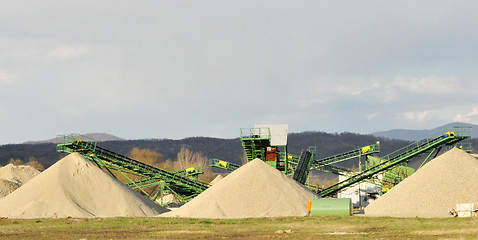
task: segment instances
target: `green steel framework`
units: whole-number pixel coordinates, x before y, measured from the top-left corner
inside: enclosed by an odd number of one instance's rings
[[[116,178],[115,173],[120,174],[130,181],[125,184],[134,189],[138,189],[154,201],[160,196],[162,204],[162,198],[165,193],[172,193],[181,201],[185,202],[207,189],[210,185],[197,181],[197,174],[202,173],[195,168],[171,172],[154,167],[99,147],[95,141],[83,141],[84,137],[76,135],[64,135],[62,143],[57,144],[57,151],[67,153],[77,152]],[[435,153],[435,157],[443,146],[451,146],[460,141],[471,137],[471,127],[455,127],[453,131],[433,139],[423,139],[381,158],[383,163],[370,167],[346,180],[318,192],[321,197],[329,196],[344,188],[356,183],[370,178],[379,173],[386,171],[399,164],[407,162],[411,159],[427,152],[430,152],[422,165]],[[310,169],[322,169],[326,167],[331,167],[337,171],[346,171],[347,169],[332,164],[359,156],[372,154],[379,151],[379,145],[371,145],[363,148],[321,159],[315,160],[315,149],[303,152],[300,157],[287,154],[287,146],[281,146],[283,151],[279,153],[277,161],[266,161],[271,165],[289,175],[293,174],[296,181],[304,182]],[[266,147],[270,147],[270,132],[255,134],[259,131],[264,131],[264,129],[241,129],[241,141],[249,161],[258,158],[265,160]],[[219,160],[215,159],[210,162],[230,170],[235,170],[240,166],[228,163],[224,166],[224,161],[219,165]],[[138,176],[140,180],[132,180],[127,174]],[[292,168],[289,163],[296,165],[296,169]]]
[[[183,202],[188,201],[208,188],[209,185],[198,181],[196,176],[202,172],[196,168],[192,168],[173,172],[168,171],[146,164],[99,147],[95,141],[84,141],[85,137],[77,135],[66,135],[62,136],[63,142],[57,144],[57,151],[63,153],[70,153],[77,152],[87,159],[94,163],[100,168],[104,170],[116,178],[118,174],[124,176],[130,182],[124,183],[134,189],[138,189],[144,194],[154,201],[159,197],[161,201],[159,202],[163,205],[163,198],[164,194],[169,193],[174,194],[178,201]],[[136,176],[140,180],[133,180],[128,174]]]
[[[430,157],[432,153],[440,149],[444,146],[449,146],[466,139],[471,138],[471,127],[453,127],[453,130],[448,132],[445,134],[436,138],[430,139],[428,138],[420,140],[394,152],[382,157],[383,163],[374,166],[352,176],[348,179],[331,186],[318,192],[321,197],[331,196],[340,190],[359,182],[372,177],[377,174],[385,171],[399,164],[407,162],[416,157],[427,152],[431,152],[425,161]]]
[[[240,128],[240,136],[241,142],[245,152],[247,160],[251,161],[258,158],[264,161],[273,167],[287,175],[292,175],[294,170],[290,164],[288,157],[287,145],[273,146],[271,144],[271,132],[269,128]],[[277,147],[277,158],[274,160],[266,160],[266,153],[268,147]]]
[[[271,146],[271,136],[270,129],[266,128],[240,128],[241,132],[240,136],[242,145],[245,151],[246,156],[248,161],[251,161],[257,158],[264,160],[266,153],[266,148]]]
[[[375,185],[381,187],[381,193],[385,192],[389,189],[396,185],[415,172],[415,169],[407,166],[407,162],[402,163],[404,164],[397,165],[381,173],[381,178],[377,175],[367,180],[366,181]],[[377,165],[382,164],[385,160],[379,157],[375,156],[368,156],[368,160],[366,162],[366,169],[371,168]]]
[[[313,163],[311,169],[313,169],[327,172],[348,177],[352,176],[357,173],[348,168],[340,166],[334,164],[356,158],[360,159],[359,160],[359,168],[361,161],[361,157],[367,157],[366,168],[369,168],[370,164],[370,159],[379,158],[372,155],[380,152],[380,145],[381,144],[377,143],[343,153],[323,158],[318,160]],[[381,182],[377,179],[370,179],[365,181],[372,183],[383,188],[384,182],[390,182],[397,183],[401,181],[409,175],[409,174],[399,174],[403,172],[403,169],[411,169],[403,166],[397,166],[384,172],[384,178]],[[410,175],[413,171],[409,171]]]
[[[312,146],[302,152],[300,156],[296,156],[291,154],[288,154],[287,145],[283,145],[275,146],[271,145],[271,133],[269,128],[241,128],[240,139],[246,155],[247,161],[251,161],[257,158],[259,158],[278,170],[291,177],[303,185],[308,178],[310,166],[316,155],[316,147]],[[278,148],[274,159],[267,159],[266,155],[268,147],[273,147]],[[210,166],[215,166],[218,164],[213,162]],[[227,169],[231,171],[235,169]]]
[[[312,161],[315,157],[316,153],[316,147],[310,147],[306,150],[302,151],[301,156],[289,155],[288,163],[292,164],[296,167],[290,167],[289,170],[290,170],[288,174],[289,176],[293,175],[292,178],[300,183],[304,184],[308,177],[309,172]],[[240,167],[239,165],[222,160],[214,158],[209,159],[209,166],[227,170],[232,172]]]
[[[209,165],[210,167],[214,167],[224,169],[232,172],[240,167],[240,165],[235,164],[225,161],[214,158],[210,159],[209,160]]]
[[[311,169],[330,172],[336,174],[342,175],[345,173],[351,174],[351,170],[334,164],[337,163],[349,160],[355,158],[369,155],[380,152],[380,144],[373,144],[367,146],[356,149],[343,153],[327,157],[313,161],[311,165]]]

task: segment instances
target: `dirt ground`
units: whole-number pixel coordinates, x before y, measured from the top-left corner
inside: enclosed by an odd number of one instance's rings
[[[7,239],[371,239],[478,239],[478,218],[434,218],[430,219],[420,218],[361,217],[353,216],[351,217],[295,217],[240,219],[189,219],[167,218],[115,218],[77,219],[73,218],[59,219],[32,219],[28,220],[0,219],[0,239]]]

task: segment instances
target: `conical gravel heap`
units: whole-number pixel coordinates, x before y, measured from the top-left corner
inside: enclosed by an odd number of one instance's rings
[[[460,149],[454,148],[429,162],[412,175],[404,180],[388,192],[365,208],[365,215],[372,216],[413,217],[424,217],[428,218],[439,217],[450,217],[449,211],[455,208],[458,203],[474,203],[478,208],[478,160],[474,157]]]
[[[0,217],[15,218],[35,218],[94,217],[139,216],[155,216],[168,210],[161,207],[145,197],[137,193],[100,169],[77,153],[72,153],[65,157],[37,176],[4,198],[0,200]]]
[[[224,178],[222,175],[217,175],[209,184],[209,185],[213,185],[215,184]]]
[[[260,159],[256,159],[241,167],[213,185],[205,191],[189,202],[181,207],[170,212],[160,215],[162,217],[212,218],[238,218],[261,217],[294,216],[305,216],[307,213],[307,202],[317,197],[314,193],[283,174]]]

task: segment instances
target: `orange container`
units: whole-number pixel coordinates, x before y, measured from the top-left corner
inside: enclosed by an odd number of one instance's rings
[[[277,155],[274,151],[273,153],[266,153],[266,161],[276,161],[277,157]]]

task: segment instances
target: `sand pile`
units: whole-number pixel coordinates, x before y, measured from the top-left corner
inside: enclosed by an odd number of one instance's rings
[[[10,180],[4,179],[0,179],[0,199],[4,197],[9,194],[15,190],[20,187],[20,186],[21,185],[16,182]]]
[[[27,182],[36,176],[40,174],[40,171],[30,166],[26,166],[22,165],[18,166],[11,164],[9,164],[5,166],[0,168],[0,178],[2,179],[6,179],[17,183],[21,185]]]
[[[9,164],[0,168],[0,199],[4,197],[12,192],[18,188],[23,184],[27,182],[36,176],[40,174],[40,171],[32,167],[28,166],[18,166],[11,164]]]
[[[459,149],[454,148],[429,162],[415,173],[403,181],[365,208],[365,214],[369,216],[415,217],[450,217],[449,211],[455,208],[456,204],[463,203],[474,203],[476,207],[478,203],[478,160],[474,157]]]
[[[305,216],[307,213],[307,202],[318,196],[261,160],[255,159],[236,170],[181,207],[159,216],[166,217],[216,218],[237,218],[260,217],[293,216]]]
[[[168,194],[163,196],[162,203],[161,200],[160,195],[156,200],[157,204],[166,204],[174,202],[178,200],[175,196],[174,194]]]
[[[215,184],[224,178],[222,175],[217,175],[209,184],[209,185],[213,185]]]
[[[168,210],[161,207],[145,197],[137,193],[100,169],[77,153],[73,153],[59,161],[43,172],[4,198],[0,200],[0,217],[17,218],[23,218],[80,217],[105,217],[128,216],[154,216]]]

